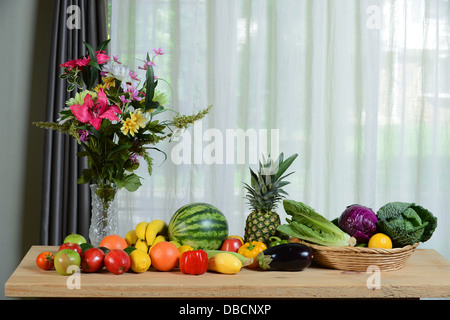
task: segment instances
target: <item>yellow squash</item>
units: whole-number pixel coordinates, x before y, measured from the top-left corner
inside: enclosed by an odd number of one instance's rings
[[[208,263],[208,270],[213,271],[220,273],[227,274],[235,274],[241,270],[242,264],[240,260],[235,256],[229,253],[223,252],[225,253],[220,253],[216,254],[209,258]]]

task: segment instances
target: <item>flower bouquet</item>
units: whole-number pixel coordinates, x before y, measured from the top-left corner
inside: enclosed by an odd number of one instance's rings
[[[55,122],[33,122],[38,127],[55,130],[72,136],[84,149],[76,154],[81,157],[87,157],[88,166],[78,179],[77,183],[92,183],[92,212],[90,237],[101,238],[118,230],[108,227],[116,214],[111,211],[117,191],[122,188],[132,192],[137,190],[141,185],[141,178],[134,171],[139,167],[141,159],[147,162],[149,176],[152,174],[152,158],[149,151],[153,150],[163,152],[155,146],[159,142],[177,135],[191,124],[205,116],[208,112],[211,106],[193,115],[188,116],[182,115],[165,106],[168,100],[167,94],[156,89],[159,80],[154,74],[155,58],[164,54],[161,49],[153,49],[154,54],[151,59],[148,53],[140,68],[146,74],[142,81],[137,72],[132,71],[115,56],[111,59],[104,50],[110,40],[106,40],[95,51],[89,44],[84,43],[88,52],[86,56],[61,64],[65,72],[59,76],[68,82],[67,91],[78,89],[74,96],[66,102],[66,107],[60,111],[60,118]],[[157,120],[157,116],[165,112],[175,112],[171,120]],[[94,214],[94,210],[99,211],[98,217]]]

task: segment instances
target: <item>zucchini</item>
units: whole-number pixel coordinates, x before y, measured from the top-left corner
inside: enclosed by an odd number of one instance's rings
[[[227,251],[217,250],[204,250],[207,254],[209,259],[210,258],[219,253],[229,253],[238,258],[242,264],[242,267],[244,267],[249,265],[254,262],[253,258],[248,258],[236,252]]]

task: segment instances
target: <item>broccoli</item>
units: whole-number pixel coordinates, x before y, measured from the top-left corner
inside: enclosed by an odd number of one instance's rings
[[[428,210],[420,206],[413,203],[397,202],[393,202],[387,204],[380,208],[377,214],[378,221],[376,225],[377,227],[377,232],[386,234],[392,241],[394,247],[401,247],[414,244],[420,242],[424,242],[430,239],[437,226],[437,218]]]

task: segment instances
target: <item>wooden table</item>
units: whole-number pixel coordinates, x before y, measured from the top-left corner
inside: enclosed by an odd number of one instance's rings
[[[45,271],[38,268],[34,261],[40,252],[47,250],[56,252],[58,247],[33,246],[5,284],[5,296],[10,297],[77,298],[277,298],[403,298],[450,297],[450,262],[434,250],[426,249],[417,249],[406,263],[405,267],[397,271],[379,273],[379,289],[372,287],[378,283],[374,273],[340,271],[312,266],[300,272],[281,272],[243,269],[236,275],[227,275],[208,272],[202,275],[196,276],[182,274],[178,269],[168,272],[149,271],[139,274],[128,272],[121,275],[115,275],[106,271],[90,274],[78,272],[78,278],[60,275],[54,270]],[[72,286],[79,284],[79,288],[69,289],[67,283],[71,281]]]

